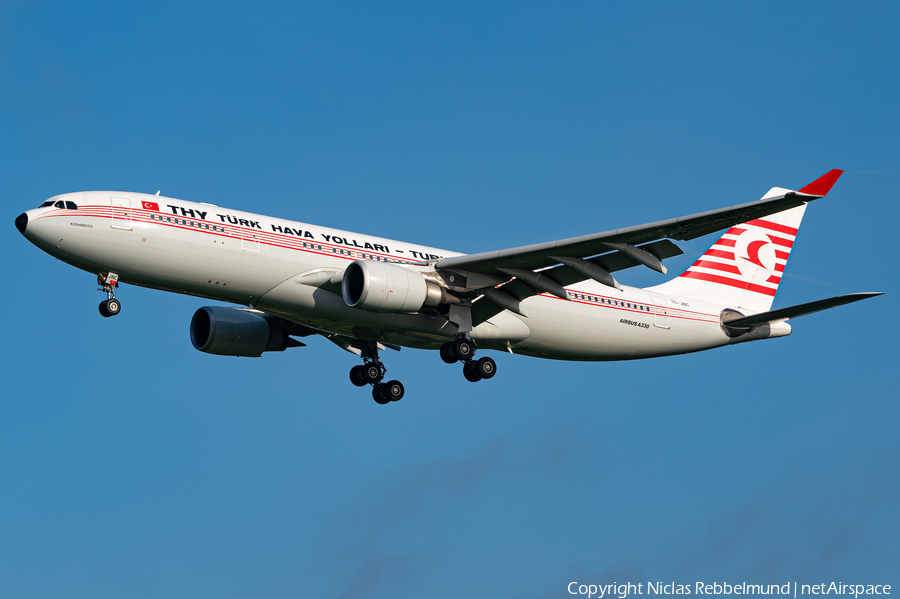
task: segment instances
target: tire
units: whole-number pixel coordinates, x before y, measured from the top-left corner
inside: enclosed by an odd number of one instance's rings
[[[386,405],[391,401],[384,392],[384,388],[380,385],[376,384],[373,388],[372,394],[375,402],[381,405]]]
[[[465,339],[458,339],[455,343],[453,347],[454,352],[458,359],[462,361],[467,361],[472,358],[476,350],[475,344],[471,340]]]
[[[116,298],[112,298],[106,301],[106,309],[110,316],[114,316],[119,314],[121,310],[121,304]]]
[[[367,384],[363,377],[363,365],[357,365],[352,367],[349,374],[351,382],[354,386],[361,387]]]
[[[442,345],[440,349],[440,356],[443,361],[448,364],[452,364],[458,362],[454,349],[454,342],[447,342]]]
[[[105,300],[99,304],[99,314],[105,318],[109,318],[113,315],[107,310],[107,304],[108,300]]]
[[[463,374],[466,379],[471,382],[477,382],[483,379],[478,372],[476,367],[473,363],[469,363],[464,366],[463,370]]]
[[[495,361],[489,357],[484,357],[474,362],[474,364],[476,371],[482,379],[491,379],[496,373],[497,368]]]
[[[380,366],[374,363],[370,363],[362,366],[362,377],[366,384],[375,384],[381,381],[383,375]]]
[[[402,383],[396,380],[391,380],[382,387],[382,394],[391,401],[398,401],[403,398],[405,391]]]

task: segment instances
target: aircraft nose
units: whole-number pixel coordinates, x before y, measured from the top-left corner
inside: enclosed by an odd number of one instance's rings
[[[15,224],[20,233],[24,234],[28,223],[28,215],[25,213],[20,214],[15,220]]]

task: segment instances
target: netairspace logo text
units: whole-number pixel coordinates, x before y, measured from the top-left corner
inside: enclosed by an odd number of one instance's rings
[[[632,595],[783,595],[795,598],[799,595],[841,595],[852,596],[856,599],[861,595],[891,595],[891,586],[880,584],[875,585],[853,584],[845,584],[841,582],[810,584],[787,583],[782,585],[773,584],[725,583],[713,583],[697,582],[692,585],[660,582],[632,583],[590,584],[573,581],[567,585],[568,594],[600,599],[625,599]]]

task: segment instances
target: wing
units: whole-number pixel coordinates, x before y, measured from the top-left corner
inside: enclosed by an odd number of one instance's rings
[[[626,228],[577,237],[502,250],[448,258],[439,261],[435,267],[442,269],[460,269],[484,274],[495,273],[501,268],[527,268],[533,270],[559,264],[555,257],[573,256],[577,257],[590,256],[622,249],[616,245],[634,246],[660,239],[688,240],[721,230],[740,223],[759,218],[797,206],[809,201],[824,197],[843,171],[835,169],[798,191],[775,188],[758,201],[682,217]]]
[[[473,321],[480,322],[505,308],[521,314],[518,303],[530,295],[547,292],[569,300],[564,287],[589,278],[610,286],[619,287],[611,272],[642,264],[665,274],[663,259],[683,253],[670,239],[689,240],[788,209],[825,196],[844,171],[834,169],[797,191],[774,187],[760,200],[720,209],[652,223],[583,236],[508,249],[441,259],[435,265],[436,269],[451,272],[461,278],[456,286],[477,289],[504,286],[483,295],[492,302],[478,301],[473,309]],[[513,276],[516,280],[504,285]]]

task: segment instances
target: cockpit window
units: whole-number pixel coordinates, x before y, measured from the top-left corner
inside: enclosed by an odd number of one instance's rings
[[[69,201],[66,201],[65,204],[66,209],[72,210],[76,210],[78,209],[77,205],[73,202]]]
[[[54,202],[51,200],[50,200],[42,203],[39,207],[40,208],[46,207],[53,206]]]
[[[55,203],[55,207],[60,208],[64,208],[64,202],[62,201],[58,201]]]

